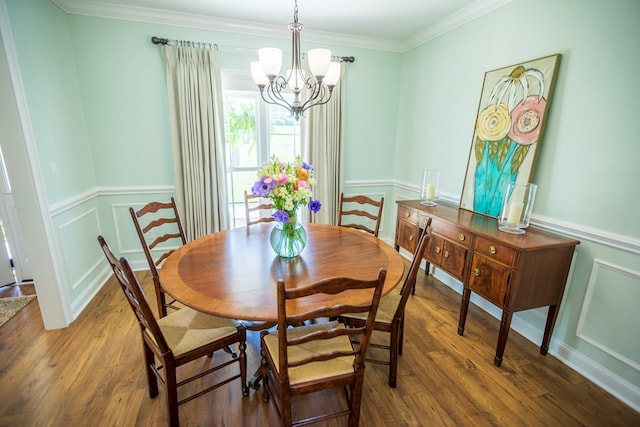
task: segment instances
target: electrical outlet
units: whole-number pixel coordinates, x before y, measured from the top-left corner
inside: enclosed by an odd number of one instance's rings
[[[59,176],[57,166],[55,163],[51,163],[50,166],[51,175],[53,180],[58,180]]]

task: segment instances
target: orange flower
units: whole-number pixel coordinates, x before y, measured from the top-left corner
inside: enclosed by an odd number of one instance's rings
[[[295,167],[296,173],[297,176],[299,180],[307,180],[308,178],[308,171],[300,167]]]

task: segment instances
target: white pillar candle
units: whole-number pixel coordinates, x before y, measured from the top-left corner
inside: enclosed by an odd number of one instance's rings
[[[507,223],[512,224],[519,224],[524,205],[523,202],[510,202],[509,209],[507,217]]]
[[[426,187],[426,198],[429,200],[431,200],[435,198],[435,185],[432,183],[428,183]]]

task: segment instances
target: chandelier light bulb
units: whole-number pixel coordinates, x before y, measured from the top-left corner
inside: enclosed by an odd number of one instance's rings
[[[259,61],[262,67],[264,74],[271,79],[276,76],[277,76],[280,71],[281,66],[282,62],[282,51],[277,48],[268,47],[264,48],[258,50]]]
[[[331,60],[331,51],[328,49],[312,49],[307,52],[309,68],[313,76],[314,76],[318,79],[322,79],[328,72]]]
[[[260,86],[265,87],[269,82],[269,81],[263,70],[263,69],[259,61],[251,62],[251,71],[253,79],[256,85],[260,87]]]
[[[329,67],[327,74],[325,75],[324,82],[329,88],[333,88],[336,85],[340,78],[341,72],[341,64],[337,62],[330,62]]]

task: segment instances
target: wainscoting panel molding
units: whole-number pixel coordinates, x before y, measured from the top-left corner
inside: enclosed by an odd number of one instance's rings
[[[640,341],[637,334],[637,328],[640,323],[640,310],[619,310],[630,301],[640,301],[640,272],[631,270],[600,259],[594,259],[591,275],[588,283],[583,306],[580,313],[576,334],[581,339],[600,349],[614,358],[631,367],[640,373]]]

